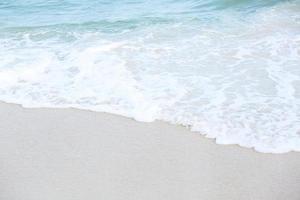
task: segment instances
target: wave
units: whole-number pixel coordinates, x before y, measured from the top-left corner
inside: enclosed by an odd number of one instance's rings
[[[300,151],[300,56],[300,5],[295,1],[265,6],[251,14],[228,11],[222,11],[214,14],[215,19],[203,20],[187,17],[180,20],[176,19],[160,18],[156,21],[152,18],[145,22],[144,18],[134,21],[121,21],[113,22],[104,20],[93,22],[64,23],[41,25],[41,24],[13,26],[0,28],[0,100],[8,102],[21,104],[26,107],[73,107],[117,114],[133,118],[139,121],[148,121],[161,120],[186,126],[210,138],[215,138],[218,144],[237,144],[263,152],[282,153],[290,151]],[[227,1],[227,5],[232,4],[237,1]],[[249,1],[243,1],[244,5],[249,4]],[[190,9],[191,4],[185,4]]]

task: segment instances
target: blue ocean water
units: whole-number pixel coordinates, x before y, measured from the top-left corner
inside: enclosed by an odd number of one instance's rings
[[[8,102],[21,104],[26,107],[71,107],[118,114],[142,121],[162,120],[171,123],[183,125],[208,137],[215,138],[218,144],[237,144],[264,152],[281,153],[291,151],[300,151],[300,0],[132,0],[1,0],[0,5],[0,100]]]

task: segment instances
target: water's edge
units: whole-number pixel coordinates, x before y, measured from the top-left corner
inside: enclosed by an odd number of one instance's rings
[[[251,149],[258,153],[271,154],[285,154],[291,152],[300,152],[300,150],[294,150],[292,149],[288,151],[278,152],[279,151],[274,152],[270,151],[260,151],[258,150],[254,147],[244,146],[240,144],[234,144],[236,143],[228,144],[218,143],[216,139],[217,138],[208,137],[204,134],[200,132],[195,131],[191,131],[191,127],[180,124],[173,123],[162,120],[154,120],[156,121],[160,121],[176,126],[181,126],[188,129],[190,131],[201,135],[208,139],[212,140],[218,145],[236,145],[242,148],[246,148]],[[151,123],[155,121],[142,121],[136,120],[133,118],[122,115],[115,113],[104,112],[91,110],[89,109],[84,109],[76,107],[57,107],[53,106],[45,107],[39,107],[25,106],[21,104],[8,102],[0,100],[0,103],[2,103],[10,105],[15,105],[19,106],[24,109],[72,109],[85,111],[94,112],[98,112],[111,115],[116,115],[116,116],[128,118],[136,121],[142,123]],[[1,107],[0,109],[1,111]]]

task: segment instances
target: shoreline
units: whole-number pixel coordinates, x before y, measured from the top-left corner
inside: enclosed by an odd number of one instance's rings
[[[258,149],[254,146],[244,146],[238,143],[223,143],[217,142],[218,138],[214,137],[209,137],[209,136],[198,131],[193,131],[190,125],[186,125],[174,123],[169,121],[160,120],[148,121],[141,121],[131,117],[118,113],[112,113],[104,111],[98,111],[90,109],[85,108],[69,107],[59,107],[46,105],[44,106],[32,107],[28,107],[18,103],[13,103],[7,102],[0,100],[0,107],[2,103],[2,105],[6,105],[17,106],[21,107],[22,109],[37,110],[41,109],[42,110],[50,110],[54,109],[61,110],[72,110],[82,112],[86,112],[99,113],[103,115],[110,115],[114,116],[118,118],[124,118],[128,120],[132,120],[138,123],[147,124],[158,123],[162,123],[167,124],[171,126],[183,128],[186,129],[183,131],[188,131],[192,134],[194,134],[198,135],[203,138],[212,141],[216,144],[219,145],[232,146],[236,146],[240,148],[244,148],[249,149],[257,153],[270,154],[283,154],[295,152],[296,153],[300,153],[300,151],[294,149],[290,150],[279,150],[281,151],[267,150]]]
[[[68,108],[24,108],[19,105],[0,102],[0,199],[46,200],[119,199],[203,199],[212,200],[257,199],[272,200],[281,199],[298,200],[300,196],[300,152],[291,152],[283,154],[268,154],[256,152],[255,150],[234,145],[224,145],[216,144],[213,140],[178,125],[172,125],[165,122],[157,121],[149,123],[138,122],[132,119],[111,114]]]

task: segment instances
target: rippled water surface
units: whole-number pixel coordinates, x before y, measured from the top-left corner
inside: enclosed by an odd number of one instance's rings
[[[215,138],[217,143],[226,144],[238,144],[245,147],[254,147],[257,151],[279,153],[291,151],[300,151],[300,1],[254,0],[111,0],[1,0],[0,5],[0,100],[20,104],[26,107],[72,107],[119,114],[143,121],[161,120],[186,126],[208,137]]]

